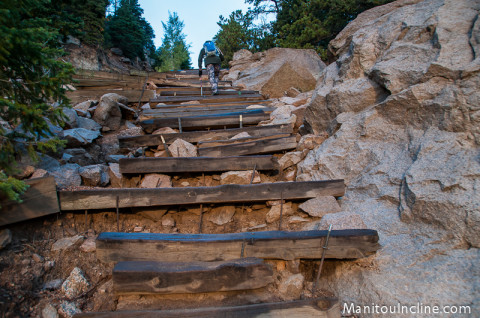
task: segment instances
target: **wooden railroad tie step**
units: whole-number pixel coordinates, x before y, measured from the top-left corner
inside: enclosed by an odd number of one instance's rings
[[[292,125],[273,125],[269,126],[259,126],[227,129],[203,131],[177,133],[160,135],[148,135],[129,137],[122,137],[118,138],[120,147],[123,148],[134,148],[152,146],[157,146],[162,144],[161,136],[163,136],[167,144],[171,144],[177,139],[181,139],[191,143],[196,143],[201,141],[214,140],[223,140],[228,139],[242,132],[246,132],[253,137],[257,137],[282,134],[291,134],[293,130]]]
[[[259,140],[253,140],[242,142],[234,141],[230,141],[211,143],[214,146],[208,147],[208,144],[203,144],[198,150],[199,156],[206,157],[223,157],[237,155],[241,155],[264,154],[294,149],[297,147],[296,136],[283,137],[273,136],[271,138],[263,137]]]
[[[344,195],[345,191],[344,180],[330,180],[326,181],[284,182],[244,185],[229,184],[211,187],[156,188],[111,188],[73,191],[63,190],[58,192],[61,211],[76,210],[105,209],[117,207],[117,197],[119,207],[141,207],[196,204],[249,202],[275,200],[298,200],[314,198],[318,196],[332,196],[339,197]]]
[[[233,102],[220,102],[222,101],[217,102],[193,104],[170,104],[164,103],[160,104],[156,104],[153,109],[165,109],[182,108],[189,107],[187,108],[204,107],[219,107],[238,106],[242,106],[261,105],[266,106],[271,104],[271,100],[265,100],[260,100],[239,101]]]
[[[142,112],[141,115],[142,120],[146,119],[155,118],[165,118],[172,117],[177,118],[181,117],[198,116],[236,114],[245,114],[261,112],[267,113],[271,113],[275,108],[266,107],[255,109],[247,109],[248,106],[238,106],[236,107],[225,107],[203,108],[197,109],[193,108],[173,109],[161,109],[147,110]]]
[[[194,101],[201,101],[205,103],[214,102],[230,102],[250,100],[256,100],[264,98],[261,94],[247,94],[249,95],[225,96],[220,95],[208,96],[196,96],[192,97],[178,96],[168,96],[152,98],[150,101],[152,103],[180,103]]]
[[[202,96],[211,95],[211,90],[206,90],[202,92],[202,89],[198,90],[187,90],[189,91],[181,90],[178,91],[174,90],[162,90],[159,92],[161,97],[168,96]],[[259,91],[243,90],[218,90],[218,96],[240,96],[259,95]]]
[[[83,313],[75,315],[74,318],[151,318],[186,318],[252,318],[278,318],[282,317],[323,318],[341,318],[339,302],[335,299],[321,298],[315,298],[313,299],[299,300],[283,302],[257,304],[228,307],[215,307],[192,309],[164,310],[126,311],[90,313]]]
[[[97,258],[104,262],[143,261],[180,262],[198,261],[202,262],[235,260],[243,257],[252,257],[264,259],[279,259],[284,260],[307,259],[321,259],[324,249],[322,249],[328,231],[300,231],[294,232],[268,231],[266,232],[250,232],[227,234],[175,234],[103,232],[96,238]],[[330,235],[325,257],[331,259],[355,259],[365,257],[376,252],[379,248],[377,230],[357,229],[355,230],[333,230]]]
[[[167,112],[165,113],[161,111],[148,111],[142,112],[141,116],[141,120],[156,119],[168,119],[174,118],[178,120],[178,118],[197,118],[201,118],[213,116],[235,116],[255,114],[270,113],[275,109],[271,108],[251,109],[242,108],[237,109],[208,109],[201,111],[187,111]]]
[[[222,292],[227,291],[250,290],[264,287],[273,282],[273,271],[270,265],[265,264],[262,259],[254,258],[245,258],[236,260],[215,262],[168,262],[140,261],[120,262],[116,264],[113,270],[113,278],[114,290],[116,294],[167,294],[190,293]]]
[[[170,173],[193,172],[214,172],[251,170],[255,167],[256,170],[278,170],[278,162],[276,158],[272,156],[235,156],[231,157],[216,158],[212,157],[189,157],[167,158],[123,158],[119,160],[120,173],[125,174],[156,173]]]
[[[25,180],[25,183],[30,186],[27,190],[21,197],[24,203],[13,202],[15,201],[2,202],[2,207],[0,211],[0,226],[6,225],[47,215],[56,213],[60,211],[57,195],[55,180],[53,176],[48,177]]]
[[[239,127],[242,125],[255,125],[262,121],[268,120],[270,119],[270,115],[261,111],[247,114],[241,114],[227,115],[223,114],[219,115],[195,116],[191,117],[182,117],[181,122],[182,128],[188,130],[229,127]],[[164,127],[179,128],[179,122],[177,117],[172,118],[159,118],[144,120],[140,122],[141,127],[148,133],[151,133],[157,129]]]

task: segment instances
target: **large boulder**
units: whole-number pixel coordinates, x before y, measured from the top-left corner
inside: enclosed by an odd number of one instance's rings
[[[479,148],[480,140],[480,90],[480,62],[477,41],[480,32],[478,20],[480,2],[473,0],[401,0],[362,13],[343,30],[330,44],[331,55],[337,59],[324,70],[305,115],[306,125],[314,134],[329,132],[330,137],[310,151],[298,167],[297,180],[345,179],[347,190],[342,200],[342,212],[326,215],[318,225],[323,229],[330,223],[337,227],[367,227],[378,231],[382,248],[373,257],[355,262],[339,262],[322,277],[321,286],[328,286],[344,303],[393,305],[418,303],[443,305],[456,304],[470,304],[472,312],[479,311],[478,282],[480,255],[480,222],[478,184],[480,176]]]
[[[264,52],[252,54],[248,51],[244,50],[237,52],[234,56],[229,73],[224,79],[233,81],[234,85],[239,86],[244,86],[249,89],[256,90],[272,98],[280,97],[284,96],[286,91],[293,87],[302,92],[308,91],[314,89],[318,78],[325,65],[314,50],[295,49],[285,48],[273,48]]]
[[[82,180],[79,174],[80,165],[76,164],[66,164],[50,172],[50,174],[54,176],[56,183],[57,187],[61,189],[68,188],[76,187],[80,186]]]
[[[102,96],[96,109],[93,118],[96,122],[103,126],[103,131],[115,130],[119,129],[121,125],[122,114],[119,103],[125,105],[128,103],[128,99],[125,97],[114,93],[110,93]]]

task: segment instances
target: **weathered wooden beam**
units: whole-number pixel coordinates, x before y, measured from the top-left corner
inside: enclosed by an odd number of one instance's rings
[[[202,96],[204,97],[198,96],[191,97],[179,96],[166,96],[153,98],[149,101],[152,103],[180,103],[194,101],[200,101],[204,103],[215,102],[221,101],[224,102],[229,102],[249,100],[257,100],[263,98],[263,96],[259,94],[248,94],[250,95],[230,96],[215,95],[213,96]]]
[[[168,91],[164,90],[160,92],[160,96],[185,96],[183,97],[192,96],[205,96],[207,91],[203,92],[194,90],[188,91]],[[221,96],[242,96],[259,95],[259,91],[243,90],[238,90],[240,91],[232,90],[218,90],[218,95]]]
[[[281,199],[282,192],[284,200],[295,200],[308,199],[320,196],[343,196],[345,192],[345,185],[343,180],[330,180],[326,181],[284,182],[244,185],[229,184],[212,187],[155,188],[111,188],[69,191],[65,190],[59,191],[60,206],[62,211],[75,210],[106,209],[116,207],[117,197],[119,198],[119,207],[138,207],[193,204],[246,202],[277,200]]]
[[[208,84],[203,87],[168,87],[160,86],[162,87],[157,87],[157,92],[161,93],[161,92],[182,91],[192,91],[199,92],[203,89],[203,92],[210,92],[211,94],[211,88],[209,84]],[[243,89],[242,87],[238,86],[218,86],[218,89],[223,89],[234,90],[239,91]]]
[[[264,263],[260,258],[245,258],[230,261],[210,262],[164,262],[144,261],[118,262],[113,269],[113,278],[114,290],[116,294],[164,294],[197,293],[250,290],[264,287],[273,282],[273,272],[271,266]]]
[[[182,117],[182,128],[190,130],[212,128],[231,127],[240,126],[240,115],[242,115],[243,125],[255,125],[262,121],[270,119],[270,115],[261,111],[257,112],[244,114],[226,115],[213,115],[186,117]],[[178,117],[172,118],[158,118],[141,121],[140,124],[147,133],[150,133],[159,128],[165,127],[178,128]]]
[[[201,262],[234,260],[242,257],[242,250],[245,257],[254,257],[264,259],[280,259],[284,260],[305,259],[320,259],[324,250],[321,248],[324,244],[328,231],[308,231],[286,232],[281,231],[249,232],[226,234],[177,234],[105,232],[100,234],[96,241],[97,258],[104,262],[137,261],[151,261],[178,262],[201,261]],[[367,256],[377,251],[379,247],[377,231],[365,229],[353,229],[351,230],[332,230],[329,239],[328,248],[325,252],[325,258],[334,259],[355,259]]]
[[[178,318],[182,317],[191,318],[268,318],[294,317],[311,318],[341,318],[341,313],[340,306],[336,299],[318,298],[313,299],[299,300],[283,302],[257,304],[228,307],[215,307],[192,309],[164,310],[128,311],[103,312],[97,313],[83,313],[75,315],[74,318],[171,318]]]
[[[293,130],[292,125],[273,125],[269,126],[259,126],[239,128],[217,130],[203,131],[189,132],[158,135],[148,135],[129,137],[119,137],[119,144],[121,148],[134,148],[152,146],[157,146],[162,144],[161,136],[163,136],[167,144],[171,144],[177,139],[181,139],[191,143],[196,143],[201,141],[214,140],[221,140],[228,139],[242,132],[246,132],[253,137],[257,137],[264,136],[282,134],[291,134]]]
[[[254,166],[258,170],[274,170],[278,169],[278,162],[276,158],[272,156],[237,156],[233,157],[214,158],[210,157],[188,157],[166,158],[122,158],[119,162],[120,172],[124,174],[155,173],[168,173],[191,172],[207,172],[234,171],[253,170]]]
[[[293,149],[297,147],[296,136],[286,137],[281,138],[260,140],[216,146],[211,147],[199,148],[198,151],[199,156],[216,157],[223,157],[235,155],[240,155],[263,154]]]
[[[73,104],[84,101],[90,99],[99,99],[104,95],[108,93],[115,93],[126,97],[130,102],[134,102],[138,103],[139,102],[141,94],[142,96],[141,101],[146,102],[155,97],[155,90],[145,90],[142,95],[142,91],[141,89],[114,90],[105,90],[82,90],[70,91],[66,94]]]
[[[25,193],[21,196],[23,202],[21,203],[10,201],[1,203],[2,207],[0,211],[0,226],[14,223],[47,215],[56,213],[60,211],[57,195],[55,180],[53,176],[48,177],[25,180],[25,183],[30,186]]]
[[[200,107],[214,107],[235,106],[244,105],[248,106],[253,105],[263,105],[263,106],[267,105],[271,103],[271,100],[254,100],[250,101],[246,101],[226,102],[209,103],[191,104],[166,104],[168,103],[157,104],[154,109],[172,108],[182,108],[187,107],[191,108]]]
[[[156,117],[176,117],[177,115],[186,116],[203,115],[212,114],[224,112],[225,113],[232,112],[248,110],[247,109],[249,105],[236,105],[234,106],[208,107],[191,107],[173,108],[155,109],[145,110],[142,112],[142,116],[155,118]],[[264,108],[258,108],[266,112],[270,112],[274,110],[274,108],[269,108],[268,106],[264,106]]]
[[[233,139],[223,140],[208,141],[204,141],[198,142],[198,148],[207,148],[221,146],[231,145],[235,144],[239,144],[247,142],[264,140],[291,137],[291,134],[279,134],[277,135],[264,136],[256,137],[249,137]]]
[[[194,117],[201,116],[201,117],[217,115],[235,115],[246,114],[259,113],[263,112],[266,113],[270,113],[275,109],[273,108],[249,109],[244,108],[236,108],[218,109],[214,108],[199,110],[184,110],[167,112],[163,112],[158,110],[150,111],[146,111],[142,112],[141,116],[141,120],[160,118],[165,118]]]

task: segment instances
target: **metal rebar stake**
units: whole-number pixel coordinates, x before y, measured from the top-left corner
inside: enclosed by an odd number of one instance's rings
[[[200,214],[199,227],[199,231],[198,231],[200,235],[202,233],[203,217],[203,204],[201,204],[200,207]]]
[[[283,190],[281,193],[281,203],[280,201],[281,206],[280,213],[279,226],[278,230],[280,231],[282,227],[283,210]]]
[[[85,226],[84,231],[87,232],[87,228],[88,214],[88,210],[85,210]]]
[[[318,283],[322,269],[325,257],[326,251],[328,248],[328,243],[330,234],[331,232],[332,226],[330,223],[329,227],[325,242],[325,246],[324,244],[323,249],[321,260],[317,274],[316,279],[313,286],[312,290],[312,294],[315,293],[316,290],[318,286]]]
[[[117,232],[120,232],[119,225],[119,196],[116,196],[116,209],[117,225]]]

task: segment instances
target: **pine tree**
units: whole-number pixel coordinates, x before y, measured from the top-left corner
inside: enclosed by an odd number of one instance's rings
[[[392,0],[286,0],[282,0],[277,16],[277,20],[274,24],[274,31],[278,38],[280,47],[303,48],[312,48],[321,54],[324,59],[326,58],[326,49],[330,40],[331,40],[351,21],[360,13],[372,7],[394,1]]]
[[[153,38],[155,37],[154,32],[150,25],[142,16],[143,10],[138,3],[138,0],[121,0],[115,13],[107,18],[106,27],[106,42],[107,47],[117,47],[121,49],[126,57],[133,59],[137,57],[143,59],[153,53],[154,49]]]
[[[3,0],[0,4],[0,31],[2,35],[0,39],[0,119],[4,122],[0,127],[0,193],[1,199],[10,199],[19,200],[19,194],[26,189],[26,185],[12,177],[16,170],[16,163],[19,154],[26,150],[31,157],[35,159],[37,151],[44,152],[56,150],[58,146],[64,144],[59,139],[53,138],[49,128],[49,122],[55,125],[63,125],[64,116],[63,108],[68,107],[68,100],[65,95],[65,85],[72,82],[73,68],[59,59],[63,52],[58,47],[58,41],[60,34],[51,26],[54,21],[37,16],[49,3],[45,0]]]
[[[161,47],[157,50],[155,68],[158,71],[164,71],[186,69],[191,69],[191,61],[189,51],[191,45],[186,43],[186,36],[183,34],[184,22],[180,20],[176,12],[170,13],[169,11],[169,18],[167,23],[162,22],[164,33]]]
[[[222,64],[223,67],[228,67],[228,62],[232,60],[235,52],[243,49],[252,50],[253,46],[253,30],[252,17],[248,14],[243,14],[241,9],[232,12],[228,18],[221,16],[219,17],[220,21],[217,23],[221,30],[214,37],[216,44],[220,47],[225,58]]]

